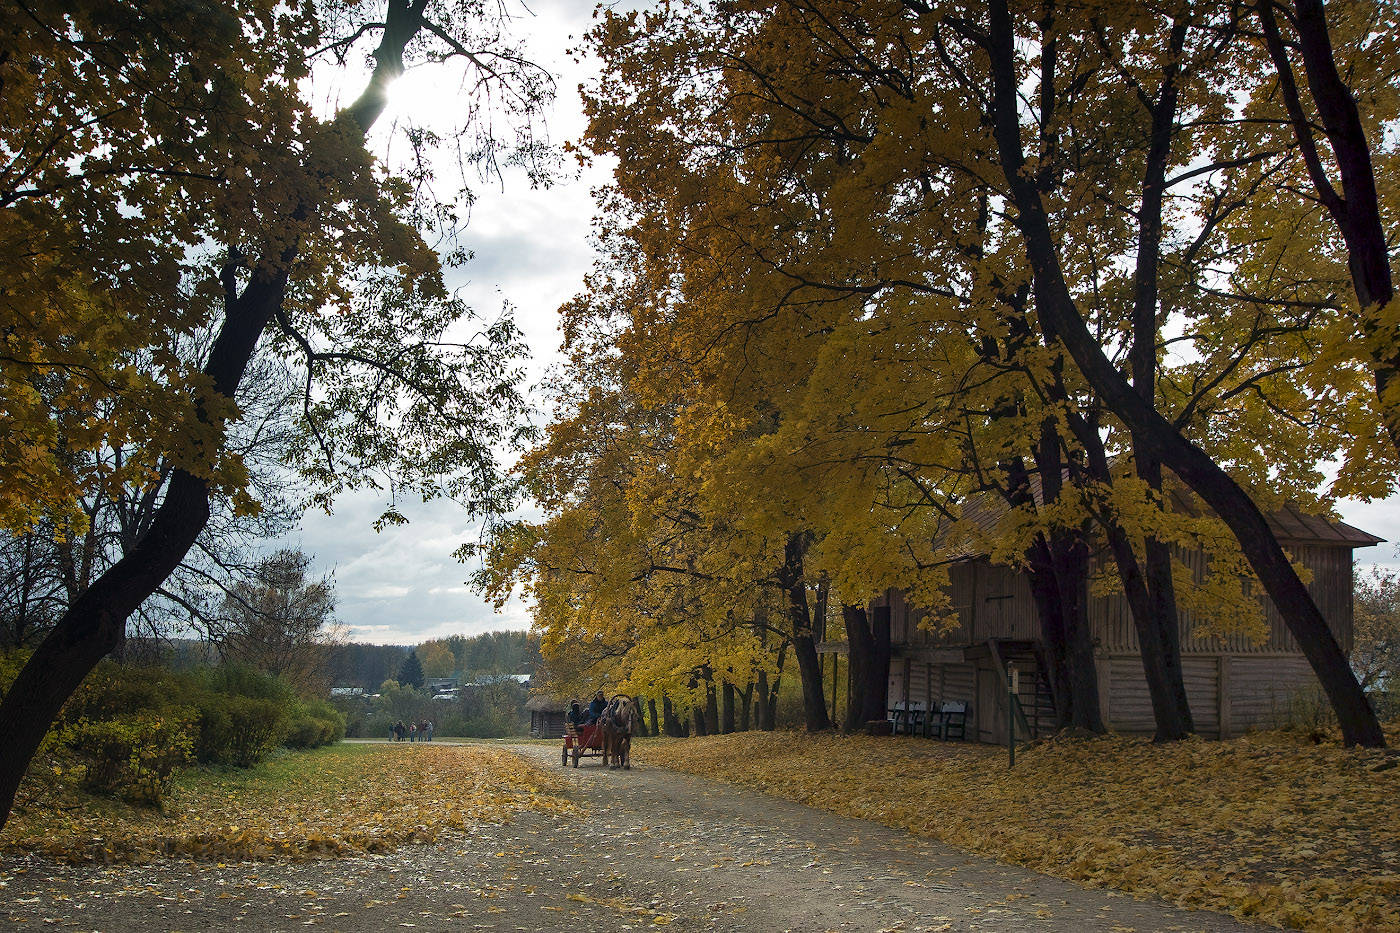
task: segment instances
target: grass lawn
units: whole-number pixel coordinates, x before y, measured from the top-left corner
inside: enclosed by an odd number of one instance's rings
[[[1163,746],[1121,737],[1045,742],[1018,751],[1016,768],[1008,772],[1005,749],[907,738],[815,736],[793,733],[744,733],[688,740],[641,740],[633,745],[636,759],[751,787],[819,808],[880,822],[1054,875],[1281,925],[1313,929],[1400,929],[1400,762],[1393,751],[1356,751],[1306,744],[1286,734],[1266,733],[1226,742],[1195,740]]]
[[[36,801],[14,815],[0,838],[0,851],[36,851],[65,861],[140,861],[164,855],[226,859],[295,858],[387,850],[403,844],[433,840],[441,831],[483,821],[503,820],[524,809],[569,810],[572,806],[553,792],[555,777],[503,749],[405,744],[345,744],[304,752],[287,752],[247,770],[188,769],[178,773],[163,808],[134,808],[105,798]]]

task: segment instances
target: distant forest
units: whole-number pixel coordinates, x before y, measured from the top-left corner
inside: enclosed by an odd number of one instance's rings
[[[417,650],[420,660],[441,658],[438,664],[423,664],[428,676],[459,676],[465,679],[484,674],[533,673],[540,662],[539,637],[523,631],[497,631],[471,637],[457,635],[425,642],[417,646],[353,643],[328,645],[325,649],[328,655],[325,670],[332,685],[342,687],[360,687],[369,692],[377,692],[384,681],[396,678],[403,662],[410,650]]]

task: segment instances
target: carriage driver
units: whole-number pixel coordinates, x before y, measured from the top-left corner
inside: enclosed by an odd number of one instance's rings
[[[590,703],[583,724],[588,725],[595,723],[601,717],[607,706],[603,689],[599,689]]]
[[[566,716],[567,721],[574,729],[578,729],[584,724],[585,714],[578,699],[572,699],[570,703]]]

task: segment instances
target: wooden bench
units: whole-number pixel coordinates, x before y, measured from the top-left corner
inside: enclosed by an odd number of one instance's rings
[[[929,720],[929,731],[932,736],[944,740],[957,739],[965,741],[968,705],[967,701],[943,701],[936,712],[931,713]]]

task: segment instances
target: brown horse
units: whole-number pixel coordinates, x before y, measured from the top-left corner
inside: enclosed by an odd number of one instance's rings
[[[630,744],[638,713],[635,702],[627,695],[618,695],[613,698],[600,719],[602,736],[603,764],[613,769],[620,767],[630,770]]]

